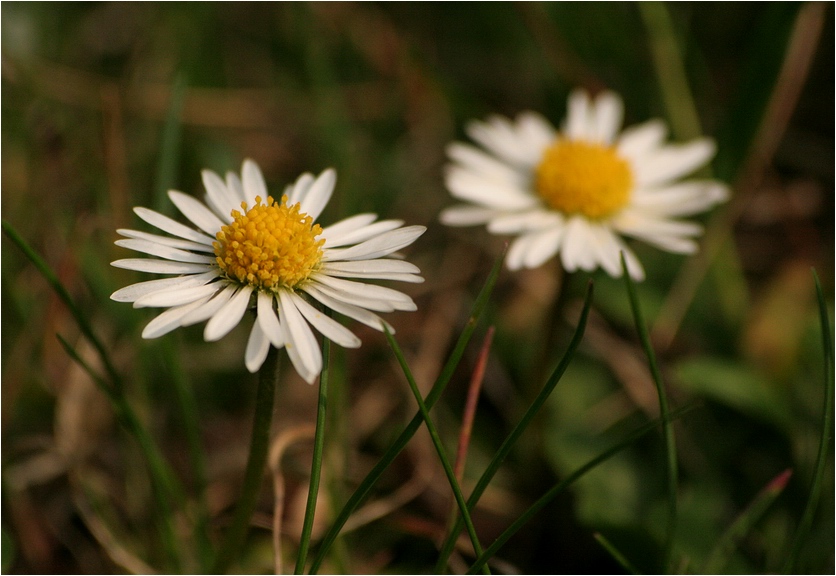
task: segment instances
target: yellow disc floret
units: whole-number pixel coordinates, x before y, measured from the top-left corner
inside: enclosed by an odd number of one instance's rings
[[[594,143],[559,139],[545,151],[543,158],[536,170],[535,186],[538,193],[549,206],[565,214],[582,214],[591,219],[600,219],[612,214],[628,203],[633,182],[632,172],[627,162],[618,156],[614,148]]]
[[[246,202],[242,202],[242,211],[232,210],[233,222],[220,228],[213,245],[218,264],[225,275],[232,280],[251,285],[255,288],[274,292],[283,287],[293,288],[308,278],[319,266],[323,252],[324,239],[315,239],[323,230],[309,215],[299,212],[299,204],[287,206],[287,196],[283,196],[280,204],[269,197],[264,205],[260,197],[256,197],[254,206],[248,210]]]

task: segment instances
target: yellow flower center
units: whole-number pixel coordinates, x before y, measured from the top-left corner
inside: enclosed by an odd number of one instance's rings
[[[546,150],[542,160],[536,170],[535,186],[538,193],[552,208],[566,214],[582,214],[592,219],[599,219],[610,215],[626,205],[629,200],[633,177],[628,163],[618,156],[614,148],[598,144],[560,139]]]
[[[251,285],[259,289],[275,291],[282,287],[293,288],[308,278],[319,266],[323,252],[324,239],[315,240],[322,230],[309,215],[299,212],[299,203],[288,207],[286,194],[278,204],[269,196],[265,205],[258,196],[254,206],[248,210],[246,201],[241,204],[243,212],[232,210],[233,222],[220,228],[213,245],[218,265],[228,278]]]

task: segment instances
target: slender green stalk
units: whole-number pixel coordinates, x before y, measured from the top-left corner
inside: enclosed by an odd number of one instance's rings
[[[331,546],[349,517],[364,500],[383,473],[403,449],[421,425],[423,418],[419,411],[379,461],[367,475],[343,507],[331,527],[324,536],[320,547],[310,569],[311,574],[316,573]],[[502,266],[505,254],[505,250],[496,261],[472,308],[471,315],[452,352],[425,401],[427,409],[431,409],[442,393],[453,374],[476,327],[478,321],[486,307]]]
[[[626,558],[626,556],[617,548],[604,536],[600,533],[595,532],[593,536],[596,540],[610,555],[613,559],[621,565],[623,569],[631,574],[638,574],[642,573]]]
[[[549,396],[569,365],[577,348],[582,340],[593,298],[593,285],[591,280],[588,285],[583,308],[574,334],[562,358],[542,389],[518,423],[500,447],[476,484],[467,502],[469,511],[473,509],[486,488],[508,454]],[[462,520],[460,516],[452,528],[442,546],[438,562],[435,568],[435,573],[439,574],[443,573],[448,559],[454,548],[457,537],[462,528]]]
[[[586,474],[616,454],[630,446],[639,439],[654,430],[660,423],[664,425],[664,418],[658,418],[638,428],[623,440],[590,460],[574,472],[554,486],[532,505],[487,548],[468,570],[467,574],[474,574],[521,528],[535,515],[558,495],[569,487]],[[686,406],[676,410],[669,416],[673,419],[679,418],[694,407]]]
[[[671,122],[673,133],[679,138],[685,139],[697,137],[702,133],[701,125],[687,77],[680,49],[677,45],[677,37],[666,2],[639,2],[638,7],[650,40],[650,49],[666,109]]]
[[[678,470],[675,437],[666,392],[650,338],[637,297],[635,286],[629,274],[623,252],[621,258],[623,274],[637,330],[643,347],[647,357],[649,366],[657,391],[663,425],[663,433],[666,450],[666,457],[668,496],[668,518],[664,551],[664,569],[669,572],[672,570],[673,552],[677,521],[677,500]]]
[[[774,478],[761,490],[747,507],[720,537],[708,557],[701,572],[705,574],[717,574],[722,573],[738,541],[751,532],[753,528],[774,501],[784,490],[792,474],[792,469],[787,469]]]
[[[453,468],[448,459],[436,428],[430,417],[428,410],[408,365],[399,346],[388,329],[384,329],[386,336],[405,375],[419,408],[447,477],[465,524],[477,557],[482,554],[482,549],[466,504]],[[486,564],[484,573],[490,573]]]
[[[275,392],[278,375],[278,350],[271,345],[267,357],[259,371],[252,435],[242,494],[238,502],[232,522],[216,558],[212,573],[217,574],[225,574],[235,556],[239,555],[245,542],[251,518],[256,505],[263,478],[268,452],[270,431],[274,407]]]
[[[83,334],[94,347],[99,355],[112,386],[117,390],[122,390],[122,381],[112,362],[104,346],[95,334],[86,316],[75,303],[66,289],[48,265],[35,250],[31,248],[28,244],[8,222],[2,221],[2,228],[4,232],[18,247],[33,264],[47,281],[72,314]]]
[[[183,494],[179,492],[170,470],[138,417],[122,394],[114,390],[76,351],[60,334],[56,336],[71,359],[84,369],[106,396],[110,402],[115,415],[120,424],[133,436],[139,445],[149,471],[160,530],[160,537],[171,570],[178,572],[181,565],[180,554],[174,528],[174,514],[172,501],[176,500],[182,504],[184,500]]]
[[[306,506],[298,554],[294,574],[303,574],[311,537],[320,482],[326,422],[326,414],[327,392],[329,376],[330,342],[328,338],[324,338],[322,346],[323,364],[320,377],[319,394],[314,443],[309,491]]]
[[[823,487],[823,480],[828,456],[831,450],[830,445],[834,422],[834,356],[832,335],[827,307],[817,273],[813,268],[813,275],[818,299],[824,356],[824,378],[825,390],[819,448],[812,482],[806,506],[795,534],[789,555],[784,566],[784,573],[789,574],[795,572],[795,567],[802,546],[810,534],[814,517]]]

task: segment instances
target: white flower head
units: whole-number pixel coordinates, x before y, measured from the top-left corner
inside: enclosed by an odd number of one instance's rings
[[[423,226],[404,226],[401,220],[377,220],[376,214],[358,214],[324,228],[315,223],[333,193],[337,173],[329,168],[316,177],[306,172],[287,188],[279,202],[269,196],[260,168],[251,160],[245,160],[240,177],[230,171],[224,180],[212,171],[204,170],[205,204],[182,192],[170,191],[168,197],[197,230],[147,208],[138,207],[133,210],[143,220],[171,236],[121,229],[119,246],[158,257],[122,259],[111,263],[115,267],[174,276],[134,284],[116,291],[110,298],[135,306],[168,308],[147,324],[141,336],[154,339],[180,327],[208,320],[204,333],[205,341],[217,341],[233,329],[252,306],[256,313],[245,353],[245,365],[251,373],[260,369],[271,346],[285,347],[293,366],[306,382],[312,383],[323,368],[321,352],[311,326],[335,343],[352,349],[362,344],[357,336],[312,304],[316,303],[379,330],[395,331],[375,313],[417,309],[411,298],[402,292],[362,281],[375,279],[423,282],[418,267],[390,255],[412,243],[426,230]]]
[[[694,238],[702,233],[701,225],[679,219],[702,212],[729,197],[726,186],[714,180],[679,180],[704,165],[715,155],[715,144],[710,138],[699,138],[685,144],[665,144],[666,126],[658,119],[622,130],[623,102],[618,95],[605,91],[592,101],[584,91],[574,91],[569,98],[567,119],[560,132],[541,116],[532,112],[521,113],[515,121],[497,116],[468,124],[467,134],[482,147],[455,142],[446,149],[452,162],[447,168],[445,183],[453,197],[468,203],[445,208],[439,217],[444,224],[455,226],[486,224],[490,233],[516,235],[508,251],[506,263],[510,269],[537,267],[558,253],[566,271],[591,271],[599,267],[616,278],[622,274],[620,255],[623,251],[630,276],[639,281],[644,278],[643,266],[621,238],[627,235],[673,253],[692,253],[698,248]]]

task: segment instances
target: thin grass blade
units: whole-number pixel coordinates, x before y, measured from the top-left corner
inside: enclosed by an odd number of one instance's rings
[[[660,424],[664,424],[664,418],[658,418],[638,428],[623,440],[590,460],[552,488],[533,504],[493,542],[468,570],[467,574],[474,574],[517,532],[535,515],[558,495],[567,489],[586,474],[616,454],[630,446],[639,439],[656,429]],[[685,406],[674,411],[670,416],[671,420],[675,420],[693,409],[693,406]]]
[[[663,434],[666,450],[667,485],[668,493],[668,513],[666,535],[664,546],[664,567],[667,572],[672,571],[673,551],[677,522],[677,502],[678,468],[675,438],[666,391],[656,360],[649,333],[638,300],[635,285],[628,272],[623,252],[620,257],[626,286],[635,323],[657,391],[663,425]]]
[[[823,480],[828,457],[831,451],[830,446],[834,422],[834,355],[832,334],[826,302],[817,273],[814,269],[812,271],[815,283],[819,307],[824,361],[824,385],[825,383],[822,422],[819,447],[814,474],[806,506],[793,540],[791,549],[784,567],[784,573],[793,573],[802,547],[811,531],[814,515],[817,509],[823,487]]]
[[[575,331],[566,351],[555,369],[538,395],[498,450],[475,486],[468,500],[468,509],[472,510],[495,474],[510,451],[552,392],[569,365],[582,339],[593,300],[594,290],[591,280],[588,285],[583,308]],[[456,539],[462,528],[462,518],[458,517],[442,546],[438,562],[435,568],[435,574],[443,573],[447,562],[455,546]]]
[[[452,466],[447,457],[436,428],[430,417],[429,412],[422,398],[416,382],[399,346],[388,329],[384,332],[403,371],[418,405],[426,426],[443,467],[454,495],[472,543],[476,557],[482,555],[482,548],[477,535],[459,484]],[[490,573],[486,564],[485,573]]]
[[[639,574],[641,573],[626,557],[621,551],[617,548],[604,536],[600,533],[595,532],[593,536],[596,540],[612,558],[622,566],[627,573],[634,574]]]
[[[350,516],[364,500],[383,473],[403,449],[421,425],[423,418],[419,411],[379,461],[367,475],[340,511],[331,527],[324,536],[320,547],[310,569],[310,574],[315,574],[324,560],[325,556],[341,530]],[[471,315],[454,348],[425,401],[427,409],[431,409],[442,393],[451,378],[486,307],[498,277],[508,246],[497,259],[471,310]]]

